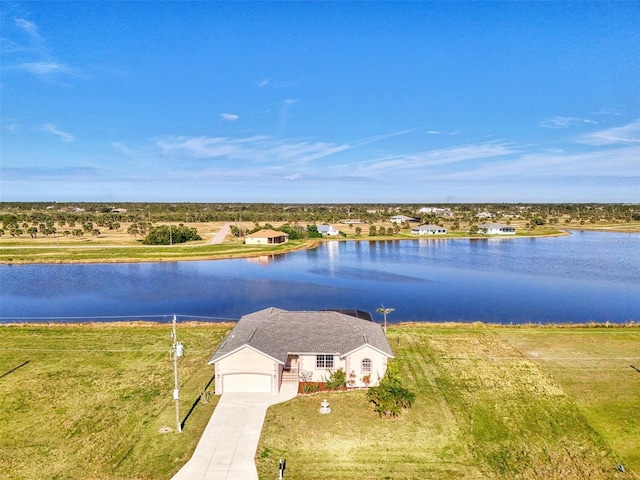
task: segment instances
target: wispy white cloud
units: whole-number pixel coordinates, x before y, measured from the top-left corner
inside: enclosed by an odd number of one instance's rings
[[[416,153],[392,156],[362,162],[354,166],[357,172],[380,175],[393,174],[406,174],[410,171],[427,169],[433,167],[510,155],[519,151],[505,144],[491,142],[491,143],[463,145],[442,149],[430,150]]]
[[[640,143],[640,119],[639,119],[621,127],[617,127],[603,130],[584,135],[580,137],[579,142],[591,145],[633,144],[637,144]]]
[[[595,124],[599,122],[586,118],[577,117],[571,116],[557,116],[555,117],[544,121],[539,124],[541,127],[550,128],[567,128],[575,125],[584,124]]]
[[[69,133],[63,131],[59,129],[53,124],[49,123],[43,125],[42,130],[51,134],[58,137],[61,141],[66,142],[71,142],[75,140],[75,136]]]
[[[615,176],[622,177],[640,177],[640,165],[637,160],[640,154],[640,147],[634,146],[594,152],[572,153],[554,151],[550,152],[526,152],[506,158],[501,161],[475,162],[463,169],[455,169],[430,173],[430,177],[433,181],[444,182],[456,181],[477,182],[490,182],[498,180],[515,181],[549,179],[566,182],[566,178]]]
[[[23,70],[35,75],[43,76],[57,74],[70,74],[74,73],[74,69],[66,65],[56,62],[25,62],[14,66],[13,68]]]
[[[228,121],[234,122],[235,121],[239,119],[239,116],[235,114],[227,113],[222,113],[221,112],[220,117]]]
[[[120,142],[112,142],[111,145],[116,151],[127,156],[129,156],[134,157],[138,155],[137,151],[131,148]]]
[[[264,87],[270,84],[271,80],[267,78],[267,79],[262,80],[258,85],[260,87]]]
[[[215,158],[242,161],[273,162],[287,162],[304,163],[323,158],[348,149],[349,145],[341,145],[323,142],[292,141],[276,140],[267,136],[258,136],[236,139],[224,137],[174,137],[157,140],[157,145],[165,156],[208,159]]]
[[[10,123],[6,123],[4,126],[3,124],[3,129],[13,134],[17,133],[19,128],[19,124],[13,120],[9,119],[6,120]]]
[[[14,18],[15,24],[19,30],[27,34],[28,38],[26,42],[18,42],[8,39],[3,38],[3,51],[9,54],[20,54],[20,58],[14,63],[5,60],[5,69],[23,71],[39,77],[51,77],[57,75],[76,75],[80,73],[80,70],[57,60],[51,54],[46,44],[46,40],[41,34],[38,25],[30,21],[23,18]],[[8,49],[4,48],[5,45],[9,45]],[[28,61],[25,57],[31,57]]]
[[[21,18],[16,18],[15,21],[16,26],[23,31],[35,39],[40,40],[41,38],[38,30],[38,26],[34,23],[25,19]]]
[[[415,132],[419,128],[408,129],[374,136],[358,141],[354,142],[353,148],[359,147],[381,141],[386,139],[404,135]]]

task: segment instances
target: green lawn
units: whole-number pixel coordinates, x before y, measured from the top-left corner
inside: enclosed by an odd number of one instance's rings
[[[416,394],[415,406],[398,419],[379,419],[365,400],[364,391],[302,396],[269,409],[256,459],[261,479],[276,478],[278,459],[287,458],[286,478],[299,480],[332,479],[637,479],[640,468],[640,374],[628,365],[640,366],[640,327],[590,328],[504,327],[416,324],[390,327],[388,335],[405,382]],[[168,479],[190,458],[218,398],[196,405],[182,432],[161,433],[164,426],[175,430],[175,411],[172,399],[173,365],[170,356],[170,324],[1,326],[0,373],[0,479]],[[178,325],[178,337],[187,350],[180,362],[182,419],[214,373],[206,362],[231,325]],[[327,397],[333,413],[319,415],[320,402]],[[618,461],[627,467],[626,475],[616,471]]]
[[[582,382],[584,392],[601,389],[599,381],[606,381],[612,397],[619,392],[635,392],[635,402],[621,403],[616,415],[633,417],[624,433],[607,421],[591,421],[599,415],[608,416],[606,403],[591,404],[596,414],[591,415],[565,384],[562,374],[556,379],[548,364],[531,359],[518,348],[518,342],[530,329],[465,328],[461,327],[440,328],[428,325],[391,327],[388,334],[407,384],[417,393],[414,407],[399,419],[380,419],[371,412],[362,392],[339,393],[301,397],[269,409],[257,456],[260,477],[266,480],[273,476],[279,458],[287,458],[287,472],[294,478],[304,480],[327,479],[479,479],[592,479],[637,478],[629,470],[624,476],[615,469],[618,461],[638,471],[637,461],[640,378],[628,378],[635,386],[617,387],[617,372],[605,367],[595,382]],[[615,329],[624,337],[629,351],[640,352],[639,329]],[[325,417],[316,412],[324,396],[329,400],[333,412]],[[609,355],[617,355],[619,344],[601,347]],[[566,346],[574,344],[572,332],[568,329],[562,343]],[[576,332],[577,336],[593,334],[596,329]]]
[[[173,363],[169,357],[171,326],[167,325],[127,326],[99,325],[22,327],[1,326],[2,346],[0,353],[0,383],[0,478],[35,479],[169,479],[190,457],[211,415],[218,397],[206,404],[199,403],[186,421],[183,433],[158,433],[162,427],[176,428],[175,404],[172,399],[173,385]],[[185,355],[179,362],[181,381],[181,419],[185,416],[214,373],[206,362],[229,326],[213,325],[178,327],[178,338],[186,346]],[[10,373],[6,373],[25,362],[29,362]]]
[[[6,247],[0,248],[0,263],[75,263],[108,262],[165,261],[194,260],[270,255],[307,247],[315,243],[298,240],[276,245],[246,245],[238,243],[203,245],[145,246],[102,246],[98,245],[47,247]]]
[[[514,345],[542,369],[552,375],[574,402],[590,424],[618,454],[621,462],[640,473],[640,373],[631,366],[640,369],[640,329],[604,328],[567,329],[563,328],[545,329],[506,329],[499,332],[500,336]]]

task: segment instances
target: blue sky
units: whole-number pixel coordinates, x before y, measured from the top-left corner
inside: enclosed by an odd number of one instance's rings
[[[13,2],[1,1],[1,201],[380,202],[640,202],[640,2],[370,2]]]

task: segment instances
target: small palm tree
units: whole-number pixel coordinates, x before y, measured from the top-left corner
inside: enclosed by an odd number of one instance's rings
[[[390,308],[384,308],[384,306],[380,307],[381,308],[376,309],[376,312],[381,313],[383,314],[384,320],[384,331],[386,334],[387,330],[387,322],[386,315],[394,311],[396,309]]]

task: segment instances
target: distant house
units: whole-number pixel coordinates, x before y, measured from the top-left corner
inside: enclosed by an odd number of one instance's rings
[[[434,214],[438,216],[453,216],[453,212],[449,209],[442,208],[436,207],[423,207],[418,210],[418,213],[427,213]]]
[[[376,386],[387,371],[387,360],[394,357],[381,326],[371,321],[334,311],[288,311],[272,307],[242,317],[208,362],[215,365],[215,394],[253,392],[278,393],[282,382],[312,381],[321,383],[339,368],[346,373],[348,387]]]
[[[289,235],[283,232],[266,229],[263,229],[251,234],[248,234],[245,238],[245,244],[261,245],[265,245],[287,243]]]
[[[488,219],[492,218],[494,216],[489,212],[488,212],[484,211],[486,212],[481,212],[476,215],[477,218],[481,218]]]
[[[398,215],[390,217],[390,221],[391,223],[402,224],[402,223],[416,221],[416,219],[414,218],[403,215]]]
[[[426,235],[434,235],[445,234],[447,233],[447,229],[443,227],[436,225],[426,224],[411,228],[411,234]]]
[[[514,227],[507,225],[499,223],[486,223],[478,225],[478,232],[483,234],[494,235],[515,235],[516,231]]]
[[[324,224],[326,225],[318,225],[317,228],[318,232],[322,234],[322,235],[335,236],[339,235],[339,230],[332,226],[333,225],[328,225]]]
[[[339,221],[339,223],[344,224],[353,225],[357,224],[361,224],[366,223],[358,219],[343,219]]]

